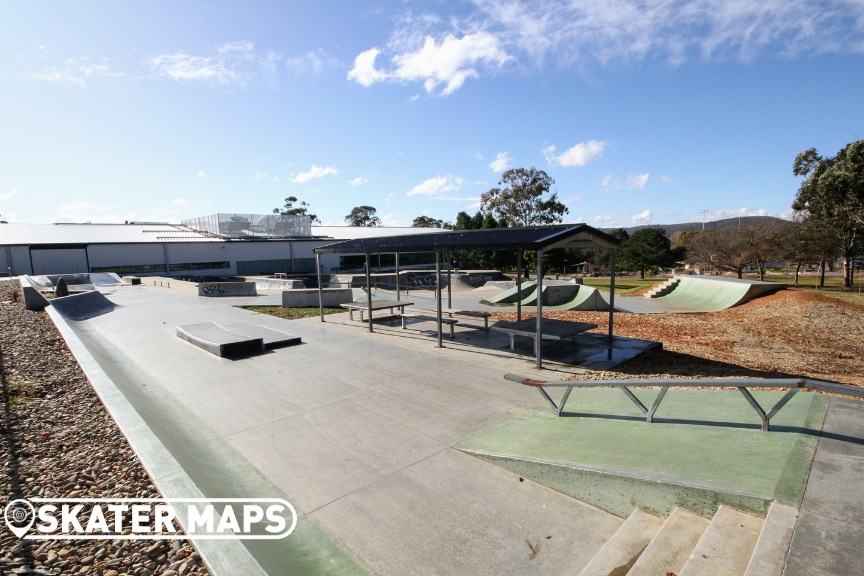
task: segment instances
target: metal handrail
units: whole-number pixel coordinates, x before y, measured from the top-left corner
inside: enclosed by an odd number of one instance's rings
[[[743,395],[762,421],[762,431],[769,431],[771,418],[779,412],[799,390],[804,389],[841,394],[864,399],[864,389],[855,386],[803,378],[737,379],[706,378],[696,379],[639,379],[556,381],[544,381],[513,374],[505,374],[505,379],[536,388],[556,413],[560,416],[573,388],[618,387],[646,416],[646,422],[651,423],[656,412],[666,393],[670,387],[735,388]],[[751,394],[747,388],[790,388],[771,409],[766,412]],[[662,388],[649,409],[631,392],[630,387],[658,387]],[[557,405],[544,388],[567,388]]]

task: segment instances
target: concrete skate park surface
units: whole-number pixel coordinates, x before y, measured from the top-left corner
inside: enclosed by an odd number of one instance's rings
[[[858,567],[827,553],[810,553],[826,528],[842,544],[864,535],[859,519],[864,505],[856,495],[844,502],[864,465],[864,425],[855,423],[857,403],[802,393],[772,423],[786,428],[766,434],[722,405],[709,413],[697,411],[688,394],[668,407],[657,424],[632,421],[607,408],[617,390],[590,391],[611,397],[570,401],[567,417],[554,419],[533,389],[502,380],[507,371],[549,378],[550,371],[533,371],[533,359],[503,350],[482,352],[456,343],[440,350],[427,335],[378,324],[371,335],[363,323],[347,321],[347,313],[292,322],[230,307],[244,298],[205,299],[171,289],[143,286],[122,288],[107,296],[116,307],[112,311],[66,326],[85,347],[177,464],[169,473],[157,462],[144,462],[161,489],[192,484],[208,497],[286,497],[301,513],[296,531],[284,540],[246,542],[253,557],[269,574],[521,574],[578,573],[624,521],[620,516],[575,500],[560,485],[493,460],[495,456],[592,469],[673,484],[703,482],[718,491],[745,492],[746,481],[725,489],[725,465],[753,477],[757,500],[799,493],[809,471],[811,479],[801,503],[797,557],[794,546],[786,574],[849,574]],[[216,357],[178,340],[175,325],[209,321],[224,324],[251,322],[302,337],[303,344],[234,361]],[[696,429],[711,446],[677,461]],[[714,450],[716,445],[744,446],[753,440],[760,446],[748,450],[746,471],[736,450]],[[615,439],[611,446],[588,442],[603,435]],[[540,540],[543,548],[534,555],[526,543]],[[631,447],[613,461],[608,453],[622,447]],[[742,401],[738,393],[710,392]],[[189,476],[184,484],[173,479],[180,472]],[[546,440],[556,439],[557,448],[549,452]],[[770,458],[763,472],[756,458]],[[491,337],[475,329],[472,338]],[[659,435],[643,443],[647,431]],[[814,478],[821,488],[811,494]],[[136,429],[123,429],[132,438]]]

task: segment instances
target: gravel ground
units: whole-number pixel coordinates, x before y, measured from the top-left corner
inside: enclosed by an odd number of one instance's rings
[[[740,377],[805,377],[860,386],[864,386],[864,375],[861,368],[864,357],[864,307],[858,306],[808,291],[787,290],[751,301],[741,306],[718,312],[693,314],[615,314],[615,334],[663,342],[663,350],[652,351],[623,364],[614,371],[577,375],[575,379]],[[550,311],[548,317],[598,324],[597,332],[608,332],[608,312]],[[497,319],[515,319],[515,313],[494,313]]]
[[[27,311],[12,293],[20,287],[16,281],[0,281],[0,398],[3,412],[0,421],[0,460],[2,464],[0,491],[5,496],[2,505],[13,499],[34,497],[151,498],[160,497],[133,451],[103,406],[46,313]],[[96,540],[92,541],[22,541],[3,526],[0,530],[0,574],[83,574],[99,576],[137,575],[194,576],[209,574],[198,554],[187,541]]]

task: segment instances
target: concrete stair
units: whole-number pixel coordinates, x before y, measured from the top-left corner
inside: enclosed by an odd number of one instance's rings
[[[644,298],[656,298],[664,296],[674,290],[680,282],[680,278],[672,278],[652,288],[644,294]]]
[[[581,572],[579,576],[651,576],[672,574],[678,576],[781,576],[797,514],[797,509],[775,503],[764,519],[721,505],[711,520],[677,507],[665,521],[641,510],[635,510]]]

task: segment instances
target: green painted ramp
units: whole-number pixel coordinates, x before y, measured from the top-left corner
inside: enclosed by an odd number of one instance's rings
[[[753,298],[787,288],[784,284],[718,277],[690,276],[682,276],[676,288],[667,295],[653,299],[661,303],[686,307],[698,311],[718,311],[742,304]]]
[[[815,393],[798,393],[771,421],[772,432],[762,432],[754,411],[737,391],[671,390],[664,399],[653,424],[649,424],[619,389],[574,390],[562,418],[556,416],[545,402],[457,444],[457,448],[624,518],[636,507],[666,515],[677,505],[711,514],[722,503],[763,515],[773,499],[794,506],[800,505],[829,398]],[[761,405],[771,407],[783,394],[775,392],[752,392]],[[634,389],[634,393],[649,407],[658,390]]]

